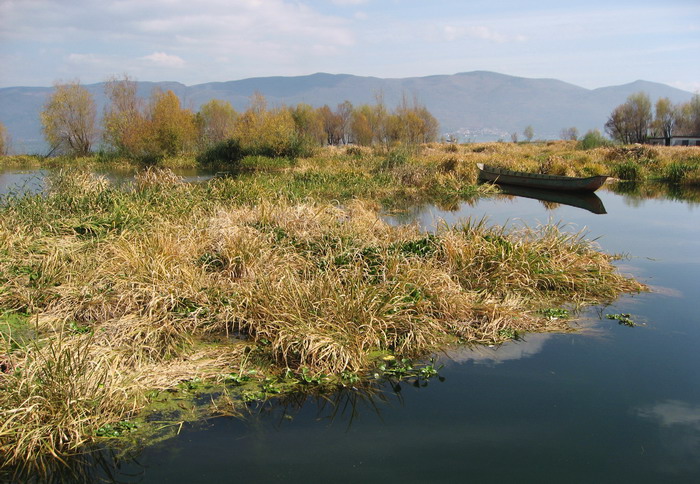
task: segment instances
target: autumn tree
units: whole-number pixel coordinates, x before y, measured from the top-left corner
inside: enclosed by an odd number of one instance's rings
[[[259,93],[255,93],[251,98],[249,108],[239,116],[234,130],[236,139],[238,139],[243,150],[248,153],[269,156],[295,156],[299,147],[299,141],[294,120],[288,109],[268,109],[265,97]]]
[[[318,109],[318,116],[321,121],[323,132],[325,136],[325,142],[329,145],[337,145],[341,143],[343,138],[343,120],[337,113],[332,111],[328,105],[325,105]]]
[[[351,123],[351,135],[353,142],[364,146],[368,146],[372,144],[374,138],[373,125],[372,121],[373,115],[371,107],[365,104],[354,108],[352,114]]]
[[[213,99],[201,106],[197,118],[199,126],[202,145],[206,147],[233,137],[235,125],[238,114],[233,107],[230,102]]]
[[[655,115],[652,124],[652,130],[655,136],[662,137],[669,140],[672,135],[677,118],[677,110],[668,97],[658,99],[655,105]]]
[[[387,119],[387,134],[390,141],[408,144],[418,144],[433,141],[437,139],[437,135],[438,123],[425,107],[414,101],[413,105],[409,105],[405,97],[401,103],[391,115]]]
[[[383,97],[383,93],[379,92],[375,97],[376,101],[374,105],[370,107],[370,115],[368,119],[373,135],[373,141],[379,144],[388,145],[389,138],[388,137],[388,112]]]
[[[147,122],[144,113],[144,101],[137,96],[137,83],[127,75],[120,79],[113,77],[105,83],[105,93],[110,102],[105,107],[103,118],[103,140],[107,146],[111,146],[116,152],[129,156],[137,156],[146,149],[146,137],[148,129]]]
[[[8,154],[9,148],[9,137],[6,128],[4,124],[0,122],[0,155],[4,155]]]
[[[677,129],[676,130],[678,135],[691,135],[700,136],[700,94],[695,94],[689,102],[683,104],[678,108],[676,122]]]
[[[57,83],[52,94],[47,101],[41,114],[41,121],[45,138],[50,147],[50,153],[63,153],[75,156],[89,155],[93,141],[97,134],[96,125],[96,106],[92,95],[77,80],[65,84]]]
[[[652,119],[651,106],[651,102],[648,95],[642,91],[629,96],[624,104],[618,106],[614,109],[605,125],[605,130],[613,139],[626,144],[635,143],[643,143],[647,138]]]
[[[156,89],[153,93],[147,109],[147,124],[145,128],[147,133],[146,137],[149,141],[150,150],[146,155],[157,156],[176,156],[193,148],[198,132],[194,115],[190,110],[182,108],[178,96],[171,90],[163,91]]]
[[[301,103],[293,107],[288,108],[294,122],[296,131],[301,141],[310,145],[322,145],[326,137],[323,120],[319,112],[311,106],[305,103]]]

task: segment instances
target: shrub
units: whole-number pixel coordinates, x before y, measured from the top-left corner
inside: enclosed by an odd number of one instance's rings
[[[611,175],[622,180],[635,181],[639,181],[645,179],[646,176],[643,167],[639,164],[630,160],[626,160],[612,165],[611,170]]]
[[[597,130],[589,130],[584,136],[579,143],[579,148],[586,150],[604,146],[610,146],[610,141],[605,138],[600,132],[601,131]]]
[[[364,157],[365,153],[365,152],[362,147],[355,145],[351,145],[346,147],[345,151],[346,155],[355,157],[356,158],[360,159]]]
[[[198,156],[197,161],[201,164],[223,164],[230,168],[237,168],[245,154],[242,149],[238,140],[234,139],[228,139],[213,145]]]
[[[674,183],[682,183],[688,180],[690,174],[698,170],[698,164],[694,165],[686,162],[673,162],[665,167],[663,177],[668,181]]]
[[[380,170],[390,170],[397,167],[405,165],[410,159],[410,150],[403,146],[399,146],[399,147],[392,149],[386,156],[384,160],[380,166]]]

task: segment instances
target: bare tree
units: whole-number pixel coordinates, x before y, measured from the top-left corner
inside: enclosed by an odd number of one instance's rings
[[[529,142],[533,139],[534,135],[534,128],[530,125],[529,125],[524,129],[523,134],[527,142]]]
[[[641,92],[630,95],[625,103],[616,107],[611,114],[605,125],[606,132],[614,139],[623,143],[643,143],[647,138],[652,119],[651,108],[651,102],[647,94],[643,92]]]
[[[575,127],[571,127],[567,128],[564,128],[560,133],[560,137],[562,140],[566,140],[575,141],[578,139],[578,134],[579,136],[578,129]]]
[[[143,139],[145,131],[144,101],[137,96],[137,83],[126,74],[121,79],[114,77],[105,82],[105,93],[110,102],[105,108],[103,118],[103,141],[118,152],[128,155],[135,155],[143,149]]]
[[[353,107],[352,103],[347,100],[337,106],[336,113],[339,119],[340,123],[340,133],[341,137],[340,142],[346,145],[349,141],[350,135],[350,125],[352,117]]]

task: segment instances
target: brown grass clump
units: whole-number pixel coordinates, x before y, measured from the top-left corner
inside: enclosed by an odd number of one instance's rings
[[[139,190],[143,190],[156,187],[159,188],[164,188],[183,183],[182,177],[178,176],[171,170],[166,168],[148,167],[148,168],[137,173],[134,179],[135,186]]]
[[[47,460],[60,459],[77,454],[100,426],[118,419],[129,411],[132,404],[126,393],[127,382],[122,381],[114,359],[94,348],[88,339],[67,340],[60,337],[49,341],[43,348],[34,348],[23,358],[16,363],[17,371],[3,376],[1,382],[3,393],[0,403],[0,412],[3,417],[0,427],[0,453],[3,465],[27,465],[39,469],[48,465]]]

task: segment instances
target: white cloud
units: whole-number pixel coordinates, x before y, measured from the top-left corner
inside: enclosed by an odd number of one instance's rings
[[[426,34],[429,40],[447,41],[450,42],[466,39],[475,39],[500,44],[512,42],[522,42],[528,39],[525,35],[513,33],[509,34],[484,25],[474,25],[450,23],[437,28],[439,32],[437,36],[431,33]]]
[[[691,82],[675,81],[668,84],[672,86],[686,91],[696,93],[700,93],[700,81]]]
[[[367,3],[368,0],[332,0],[332,3],[342,6],[352,6],[359,5]]]
[[[170,55],[166,53],[162,52],[155,52],[147,56],[142,57],[141,59],[148,61],[156,65],[164,67],[179,68],[184,67],[186,63],[183,59],[175,55]]]
[[[91,65],[95,65],[104,63],[104,59],[96,55],[92,54],[84,54],[72,53],[67,56],[68,62],[75,64]]]

